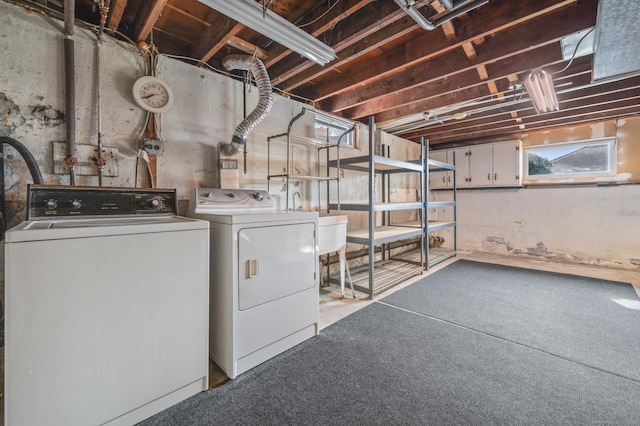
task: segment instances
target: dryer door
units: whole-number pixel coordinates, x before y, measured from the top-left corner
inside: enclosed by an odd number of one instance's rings
[[[312,288],[316,285],[317,265],[315,223],[299,223],[283,225],[240,229],[238,233],[239,255],[238,273],[239,279],[238,296],[239,310],[244,310]]]

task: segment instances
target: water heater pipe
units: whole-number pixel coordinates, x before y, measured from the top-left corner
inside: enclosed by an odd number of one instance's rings
[[[231,70],[238,69],[245,70],[249,70],[255,79],[259,94],[259,100],[257,105],[253,111],[237,126],[233,135],[231,143],[224,145],[224,154],[229,156],[234,155],[243,150],[246,143],[246,138],[271,110],[273,103],[273,96],[271,83],[265,67],[261,60],[255,57],[246,55],[231,55],[224,58],[223,65],[226,69]]]

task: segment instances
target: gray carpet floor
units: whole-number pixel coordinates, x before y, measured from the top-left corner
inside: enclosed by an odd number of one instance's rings
[[[142,425],[383,425],[482,425],[486,424],[593,425],[640,425],[640,380],[610,372],[615,366],[595,367],[517,341],[518,335],[506,339],[479,330],[389,304],[394,301],[399,304],[404,300],[403,292],[411,293],[418,282],[335,323],[320,334],[218,388],[197,395],[145,421]],[[473,317],[474,306],[464,299],[466,292],[461,292],[456,303]],[[433,274],[423,281],[429,286],[438,283]],[[417,299],[425,296],[413,295],[407,299]],[[445,271],[461,262],[457,262],[441,271]],[[614,291],[609,297],[621,297]],[[634,363],[640,363],[637,351]],[[638,339],[626,343],[637,345]],[[431,294],[422,303],[431,300]]]
[[[640,304],[636,292],[630,284],[506,266],[462,260],[458,261],[402,290],[382,299],[385,303],[535,348],[555,355],[640,381],[640,309],[630,309],[627,302]]]

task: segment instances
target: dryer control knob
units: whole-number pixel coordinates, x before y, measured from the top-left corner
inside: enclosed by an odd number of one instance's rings
[[[258,201],[262,201],[263,199],[263,195],[259,192],[255,192],[252,194],[254,199]]]
[[[52,199],[48,199],[45,203],[47,209],[53,209],[57,208],[58,202],[58,200]]]
[[[73,199],[70,203],[72,208],[75,209],[79,209],[82,205],[82,204],[81,200],[75,199]]]

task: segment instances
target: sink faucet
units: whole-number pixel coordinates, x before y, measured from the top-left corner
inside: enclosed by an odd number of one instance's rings
[[[297,191],[296,190],[293,194],[292,198],[293,204],[293,211],[297,211],[301,208],[296,209],[296,204],[295,200],[296,198],[296,194],[301,200],[301,196],[299,192]]]

